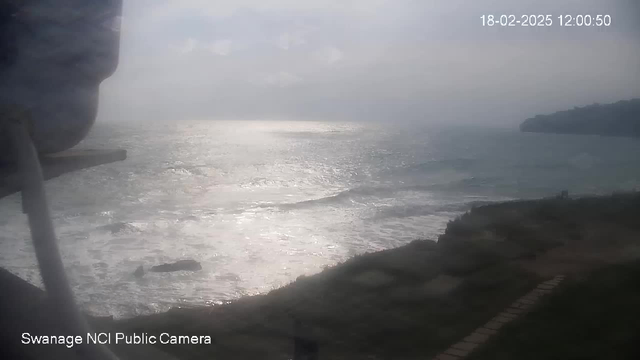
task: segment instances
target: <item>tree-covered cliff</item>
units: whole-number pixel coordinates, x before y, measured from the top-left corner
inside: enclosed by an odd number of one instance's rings
[[[583,107],[577,107],[571,110],[562,111],[547,115],[538,115],[532,118],[525,120],[520,126],[520,131],[527,132],[558,133],[569,134],[587,134],[617,136],[640,136],[640,98],[603,105],[599,104],[595,104]]]

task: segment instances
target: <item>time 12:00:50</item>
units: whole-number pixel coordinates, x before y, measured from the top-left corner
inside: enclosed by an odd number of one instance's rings
[[[555,25],[566,27],[607,27],[611,25],[612,19],[610,15],[560,15],[555,17],[551,15],[523,15],[519,17],[515,15],[505,15],[494,16],[496,15],[481,15],[482,26],[494,26],[513,27],[518,26],[529,27],[547,27]]]

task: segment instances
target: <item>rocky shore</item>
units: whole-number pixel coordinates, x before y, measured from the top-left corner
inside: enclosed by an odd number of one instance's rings
[[[211,336],[213,343],[209,345],[161,346],[162,350],[179,358],[262,359],[288,359],[292,357],[295,337],[313,345],[322,359],[410,359],[434,356],[464,335],[470,332],[542,280],[559,273],[575,279],[594,269],[640,257],[639,235],[640,193],[626,193],[573,199],[565,197],[491,204],[476,207],[450,223],[438,240],[417,240],[399,248],[361,255],[311,276],[298,278],[295,282],[264,295],[243,298],[224,305],[196,308],[176,308],[164,313],[113,322],[108,326],[123,332],[133,333]]]

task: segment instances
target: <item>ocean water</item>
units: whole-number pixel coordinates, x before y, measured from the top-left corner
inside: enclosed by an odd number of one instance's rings
[[[64,261],[78,301],[89,313],[125,317],[165,310],[174,305],[218,304],[244,295],[263,293],[360,253],[400,246],[418,238],[436,240],[448,221],[480,202],[551,196],[567,188],[572,194],[601,194],[640,188],[640,143],[637,139],[520,133],[513,129],[470,127],[410,127],[347,123],[248,121],[187,121],[171,123],[99,123],[79,148],[127,148],[128,160],[89,169],[48,181],[46,187]],[[25,217],[21,212],[20,197],[16,195],[0,200],[0,265],[37,285],[41,283]],[[194,259],[202,263],[202,272],[150,273],[139,279],[132,275],[138,265],[148,266],[184,259]]]

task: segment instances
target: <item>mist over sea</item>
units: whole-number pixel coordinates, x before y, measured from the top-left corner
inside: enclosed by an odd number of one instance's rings
[[[124,317],[165,310],[176,304],[195,305],[219,303],[242,296],[266,292],[357,254],[400,246],[418,238],[437,239],[448,221],[479,202],[551,196],[567,188],[571,194],[601,194],[640,188],[640,140],[627,138],[519,133],[516,129],[469,127],[404,127],[384,125],[310,122],[189,121],[172,123],[98,123],[81,148],[127,148],[127,161],[101,166],[48,181],[46,188],[66,268],[79,302],[91,313]],[[37,285],[41,284],[25,216],[21,212],[20,197],[16,195],[0,200],[0,265]],[[202,272],[149,273],[139,280],[132,275],[138,265],[146,267],[182,259],[194,259],[202,263]]]

